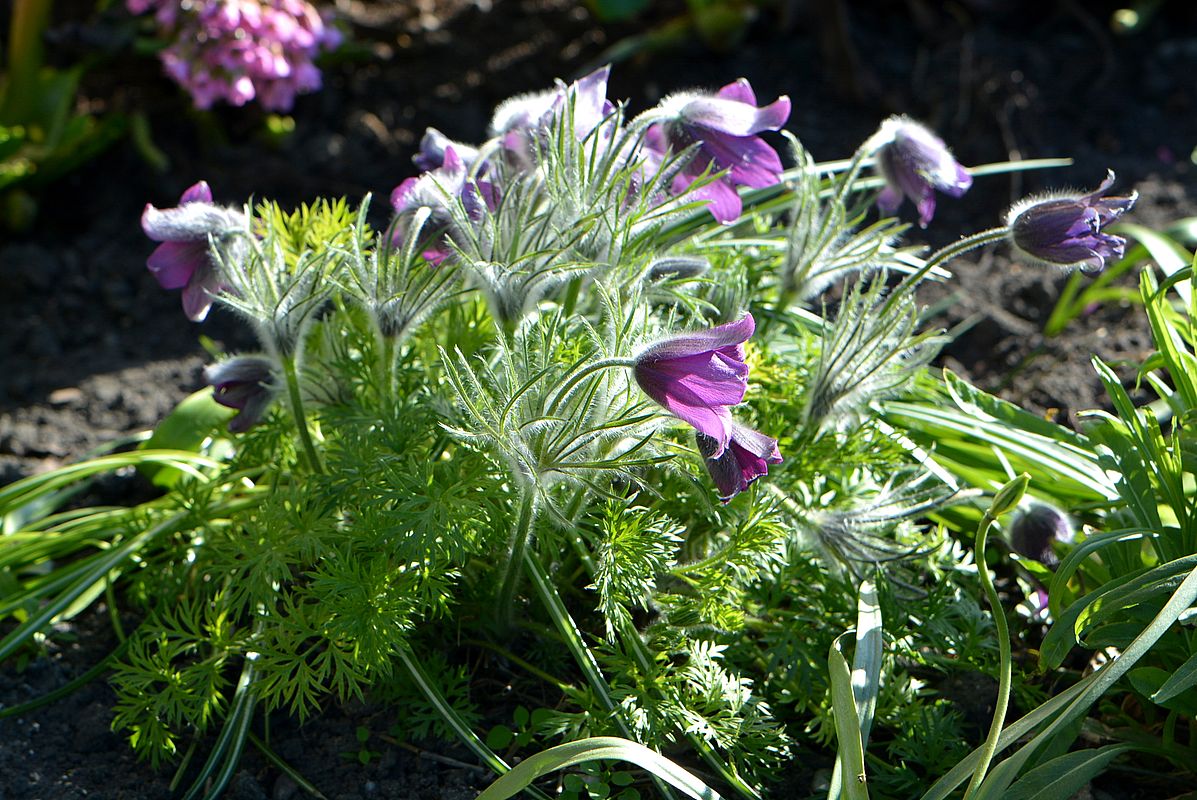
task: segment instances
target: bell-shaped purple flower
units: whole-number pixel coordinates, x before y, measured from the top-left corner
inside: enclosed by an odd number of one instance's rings
[[[568,107],[569,99],[573,98],[573,122],[575,137],[581,142],[591,135],[614,110],[614,106],[606,97],[610,66],[604,66],[568,85],[561,82],[553,89],[509,98],[497,107],[490,125],[490,135],[498,138],[513,165],[525,169],[534,165],[537,143],[546,128],[556,123]]]
[[[1117,260],[1123,256],[1126,242],[1125,238],[1104,232],[1104,228],[1116,220],[1133,207],[1137,199],[1137,192],[1123,197],[1102,197],[1103,193],[1111,187],[1116,176],[1111,171],[1100,186],[1090,194],[1061,196],[1024,200],[1012,208],[1007,219],[1012,243],[1022,253],[1034,260],[1067,268],[1101,269],[1109,259]]]
[[[180,198],[179,206],[161,210],[148,203],[140,220],[143,230],[150,239],[161,243],[147,259],[147,266],[164,289],[182,289],[182,302],[185,313],[192,321],[201,321],[206,317],[215,296],[224,288],[210,250],[210,237],[221,238],[245,229],[246,220],[242,213],[212,204],[212,193],[205,181],[200,181],[187,189]]]
[[[700,432],[695,433],[698,449],[704,458],[707,469],[724,503],[728,502],[737,494],[745,490],[757,478],[768,473],[768,464],[777,464],[783,461],[778,448],[777,440],[732,420],[730,424],[730,437],[728,446],[717,456],[718,444],[715,439]]]
[[[228,424],[228,430],[233,433],[243,433],[261,419],[278,392],[274,366],[270,359],[259,356],[238,356],[205,368],[205,380],[213,386],[213,396],[216,402],[239,412]]]
[[[745,363],[744,344],[755,330],[754,319],[749,313],[739,320],[703,331],[676,336],[648,346],[636,357],[633,372],[638,385],[652,399],[714,442],[709,458],[719,458],[725,453],[732,435],[733,423],[728,408],[742,402],[747,386],[748,367]]]
[[[645,140],[649,161],[664,157],[669,152],[676,153],[697,144],[693,157],[673,180],[673,192],[685,192],[705,172],[725,174],[692,192],[694,198],[708,201],[709,210],[719,222],[728,223],[739,217],[743,205],[735,187],[761,188],[779,183],[783,167],[778,153],[757,134],[779,130],[789,117],[791,107],[789,98],[784,95],[768,106],[758,107],[755,95],[748,81],[741,79],[721,88],[716,94],[682,93],[665,98],[656,110],[648,113],[654,118],[665,118],[650,127]]]
[[[1070,543],[1075,537],[1075,530],[1068,516],[1058,509],[1045,503],[1036,502],[1018,510],[1010,523],[1007,533],[1008,540],[1012,550],[1019,555],[1039,562],[1049,567],[1054,567],[1060,562],[1053,548],[1053,542]]]
[[[892,117],[883,124],[878,134],[883,142],[877,154],[877,163],[887,184],[878,198],[878,205],[885,214],[893,215],[906,197],[917,206],[920,227],[925,228],[932,219],[936,207],[935,190],[953,197],[960,197],[971,187],[972,177],[965,168],[958,163],[941,139],[924,126],[905,117]]]
[[[436,241],[422,254],[432,265],[439,265],[454,252],[443,240],[443,235],[452,225],[455,215],[450,204],[460,202],[471,221],[478,223],[487,209],[493,210],[498,204],[497,189],[487,181],[470,179],[467,166],[451,142],[444,146],[443,161],[439,167],[416,177],[408,178],[392,191],[391,204],[396,214],[401,217],[425,206],[432,211],[424,230],[433,234]],[[404,235],[403,226],[396,226],[393,244],[399,245]]]

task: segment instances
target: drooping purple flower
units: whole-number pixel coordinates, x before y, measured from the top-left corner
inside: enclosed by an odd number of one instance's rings
[[[1035,502],[1018,510],[1010,523],[1008,530],[1008,539],[1011,549],[1019,555],[1040,562],[1046,566],[1053,567],[1058,564],[1059,560],[1053,548],[1053,542],[1071,543],[1075,536],[1075,530],[1068,516],[1058,509],[1045,503]]]
[[[205,380],[213,386],[213,396],[216,402],[239,412],[228,424],[228,430],[233,433],[243,433],[260,420],[278,392],[274,364],[270,359],[259,356],[238,356],[205,368]]]
[[[778,464],[783,460],[778,449],[777,440],[732,420],[730,424],[730,437],[728,446],[717,456],[718,444],[714,438],[696,431],[696,444],[703,457],[708,471],[725,504],[737,494],[745,490],[757,478],[768,473],[768,464]]]
[[[490,126],[491,136],[498,138],[513,165],[525,169],[534,165],[537,143],[548,127],[556,123],[569,107],[569,99],[573,98],[573,126],[576,139],[581,142],[591,135],[614,110],[614,106],[606,97],[610,69],[609,64],[567,85],[559,80],[555,88],[547,91],[520,95],[507,99],[496,108]]]
[[[644,392],[657,403],[715,442],[710,458],[722,457],[732,436],[733,423],[728,408],[742,402],[747,386],[748,367],[745,363],[744,344],[754,332],[755,323],[750,313],[739,320],[702,331],[679,335],[648,346],[636,357],[633,370],[636,381]]]
[[[735,187],[763,188],[780,182],[782,166],[778,153],[757,134],[779,130],[789,117],[791,106],[788,97],[782,96],[768,106],[758,107],[755,95],[748,81],[740,79],[725,86],[713,95],[693,92],[676,94],[664,99],[658,109],[649,113],[654,118],[665,117],[647,130],[645,141],[648,159],[654,161],[697,144],[694,155],[673,180],[673,192],[682,193],[704,173],[726,172],[720,177],[693,191],[692,196],[708,202],[709,209],[719,222],[731,222],[739,217],[743,205]]]
[[[243,213],[213,204],[211,191],[206,182],[201,181],[185,190],[176,208],[159,209],[150,204],[146,205],[141,220],[143,231],[151,239],[161,243],[147,259],[147,266],[164,289],[182,289],[182,302],[185,313],[192,321],[201,321],[206,317],[215,296],[224,288],[210,250],[210,237],[220,239],[245,228],[246,221]]]
[[[917,206],[920,227],[925,228],[933,217],[936,205],[935,190],[953,197],[960,197],[971,187],[972,177],[966,169],[957,162],[942,140],[924,126],[905,117],[893,117],[884,122],[878,135],[884,141],[877,154],[877,163],[887,184],[878,198],[878,205],[885,214],[893,215],[906,197]]]
[[[392,191],[391,203],[396,215],[402,217],[422,207],[428,208],[431,212],[423,232],[434,235],[435,241],[423,255],[432,265],[438,265],[452,254],[452,248],[443,241],[443,234],[450,230],[456,215],[450,204],[460,202],[470,220],[478,224],[486,210],[494,210],[498,202],[497,189],[488,181],[470,179],[466,165],[452,144],[445,144],[443,161],[440,167],[416,177],[406,179]],[[395,228],[393,244],[401,244],[405,229],[400,225]]]
[[[1123,197],[1102,197],[1115,180],[1114,172],[1109,172],[1107,177],[1095,191],[1082,195],[1077,194],[1024,200],[1012,208],[1007,218],[1011,240],[1016,248],[1034,260],[1068,268],[1102,269],[1108,259],[1119,260],[1124,254],[1126,240],[1122,237],[1107,233],[1103,229],[1133,207],[1137,199],[1137,192]]]

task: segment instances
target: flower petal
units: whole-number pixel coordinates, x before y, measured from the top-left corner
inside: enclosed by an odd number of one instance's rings
[[[184,288],[191,279],[196,270],[204,266],[208,258],[208,243],[206,239],[201,241],[181,242],[166,241],[159,245],[151,254],[147,260],[147,266],[162,288],[171,290]]]

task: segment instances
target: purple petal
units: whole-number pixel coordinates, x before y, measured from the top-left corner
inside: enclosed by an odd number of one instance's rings
[[[636,361],[649,360],[658,360],[688,356],[743,344],[752,336],[755,330],[755,322],[751,313],[747,313],[739,320],[713,327],[709,329],[674,336],[652,345],[643,351]]]
[[[687,169],[701,162],[704,155],[709,156],[713,171],[729,170],[728,177],[734,185],[761,188],[774,185],[780,181],[782,166],[780,157],[772,147],[757,136],[739,137],[710,133],[704,136],[698,155]],[[700,164],[705,170],[706,164]]]
[[[724,99],[736,101],[750,105],[756,106],[756,97],[749,81],[745,78],[740,78],[735,81],[724,86],[716,94],[717,96]]]
[[[196,271],[182,292],[182,304],[186,317],[195,322],[200,322],[205,319],[216,296],[224,288],[214,268],[213,270],[208,262]]]
[[[187,189],[180,198],[180,205],[195,202],[204,202],[211,203],[213,198],[209,185],[205,181],[201,180]]]
[[[718,223],[729,224],[738,219],[742,210],[742,200],[734,187],[726,177],[721,177],[690,191],[688,198],[706,201],[708,208]],[[694,179],[680,176],[674,182],[674,191],[679,191],[679,182],[684,181],[686,186]]]
[[[186,286],[197,269],[203,268],[208,258],[208,244],[205,240],[188,242],[163,242],[151,254],[147,260],[147,266],[162,288],[170,290],[180,289]]]
[[[681,111],[682,122],[687,127],[705,129],[698,137],[703,138],[711,131],[738,137],[746,137],[768,130],[778,130],[789,117],[790,105],[788,98],[780,98],[769,106],[759,109],[754,105],[716,97],[697,97],[686,104]]]

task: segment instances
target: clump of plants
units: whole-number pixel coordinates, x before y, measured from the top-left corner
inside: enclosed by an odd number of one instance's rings
[[[1041,703],[1012,662],[1006,610],[988,577],[986,537],[1027,491],[1107,523],[1149,506],[1158,485],[1182,521],[1184,460],[1128,407],[1093,440],[1054,427],[927,368],[945,337],[922,323],[915,293],[924,280],[948,280],[952,258],[1004,240],[1049,266],[1091,268],[1121,256],[1126,242],[1108,229],[1136,200],[1095,191],[1026,201],[1002,224],[930,253],[902,243],[908,225],[889,215],[871,220],[873,203],[892,214],[909,198],[923,227],[932,222],[938,193],[959,198],[984,171],[964,169],[936,135],[904,117],[888,121],[845,162],[821,166],[787,133],[788,99],[760,105],[747,81],[672,96],[635,117],[606,97],[606,69],[499,106],[485,143],[466,145],[429,130],[416,161],[423,172],[395,187],[385,214],[371,201],[322,200],[289,212],[270,202],[224,207],[201,181],[170,208],[146,207],[141,226],[157,244],[147,266],[196,321],[218,304],[236,313],[257,333],[258,352],[224,354],[206,373],[213,389],[191,397],[136,451],[103,457],[0,489],[5,619],[0,659],[31,650],[51,621],[77,614],[105,592],[142,620],[111,658],[117,727],[152,765],[181,761],[215,735],[187,796],[220,793],[262,713],[316,714],[328,701],[389,696],[414,729],[453,736],[501,778],[485,796],[509,796],[553,769],[597,758],[624,758],[646,769],[618,780],[631,793],[762,796],[801,752],[822,752],[830,797],[909,796],[944,797],[971,777],[973,798],[1028,788],[1067,758],[1077,718],[1194,600],[1187,532],[1157,559],[1118,550],[1119,598],[1138,607],[1140,629],[1116,628],[1122,659],[1065,689],[1003,731],[1001,700],[985,747],[969,755],[965,721],[937,691],[937,678],[965,670],[996,676],[999,696]],[[553,702],[525,717],[519,735],[486,735],[459,656],[463,639]],[[164,494],[135,508],[57,510],[78,480],[129,463],[148,471]],[[1095,542],[1132,541],[1121,534],[1035,545],[1068,549],[1049,591],[1054,619],[1097,622],[1072,578]],[[570,796],[602,796],[616,779],[591,767],[562,784]],[[988,769],[996,753],[1039,724],[1046,741]],[[1174,470],[1144,483],[1131,468],[1167,453]],[[1153,679],[1185,674],[1177,653],[1161,659]],[[511,770],[512,747],[553,746]],[[1102,749],[1089,772],[1127,751]],[[1152,516],[1161,548],[1172,522]],[[993,617],[982,612],[978,573]]]

